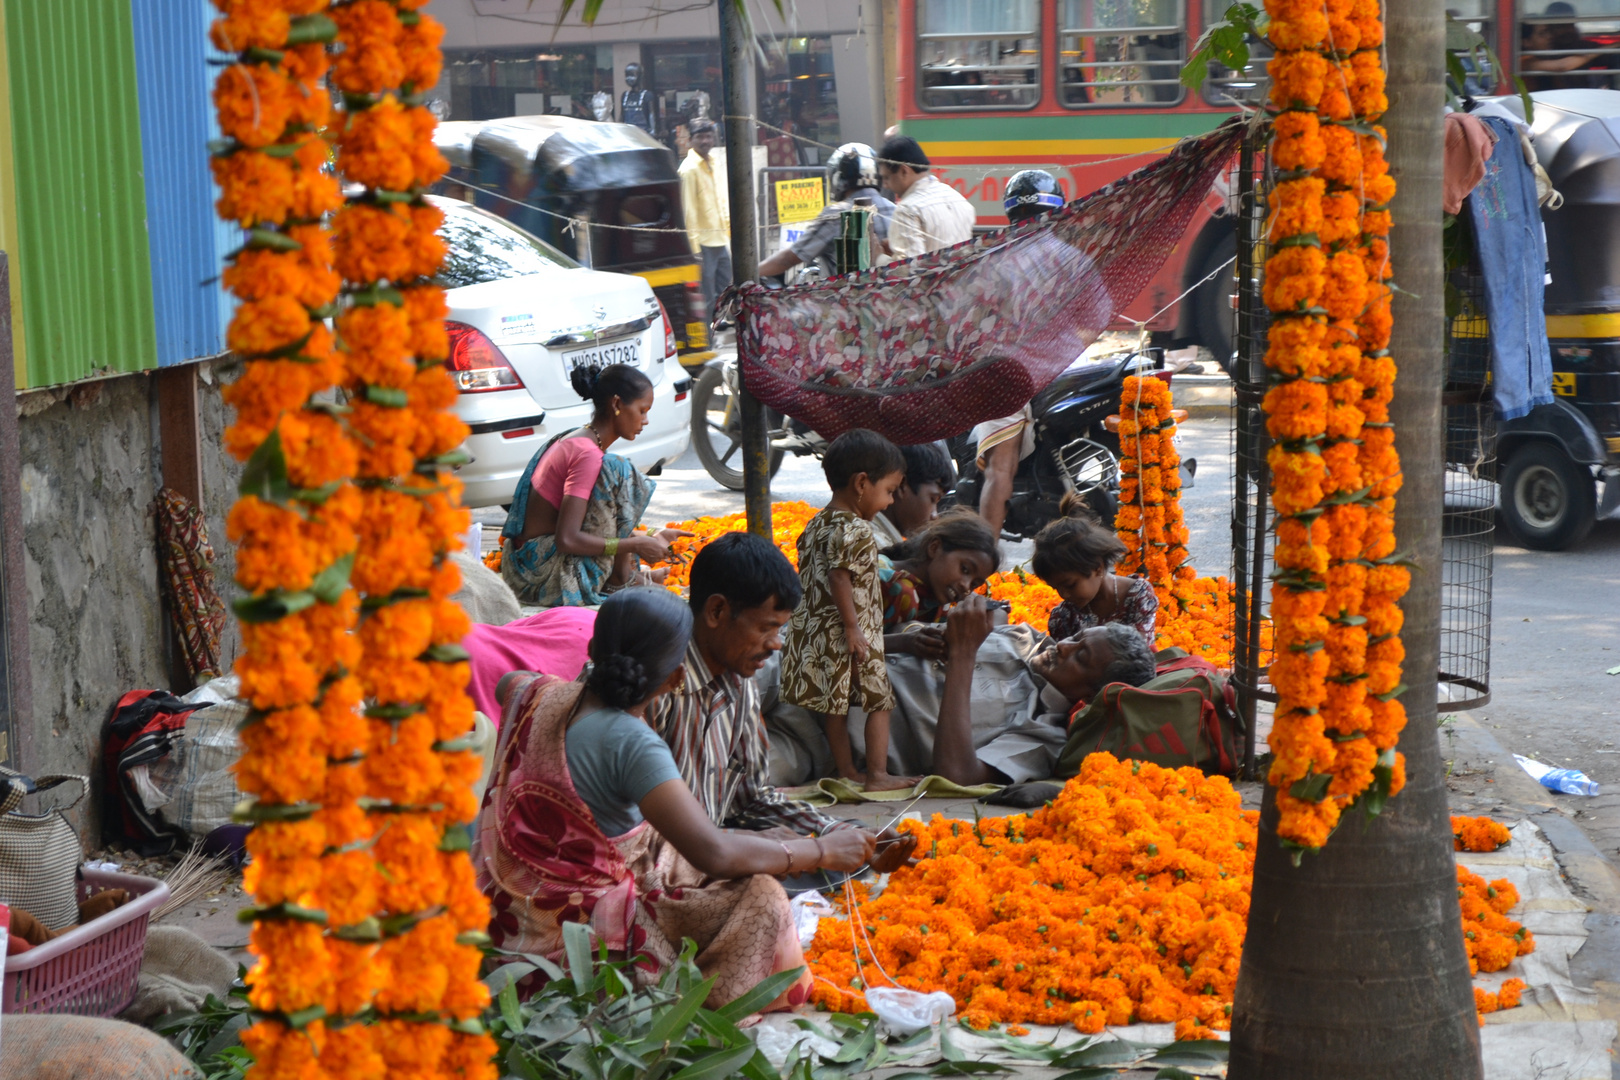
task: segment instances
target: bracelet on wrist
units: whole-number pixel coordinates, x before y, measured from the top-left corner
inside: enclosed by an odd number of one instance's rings
[[[603,552],[604,556],[613,557],[617,555],[620,540],[616,537],[605,539]]]
[[[787,858],[787,865],[784,874],[791,874],[793,871],[794,858],[792,852],[785,842],[778,841]]]

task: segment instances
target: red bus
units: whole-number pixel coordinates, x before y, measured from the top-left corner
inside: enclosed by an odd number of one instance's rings
[[[1258,105],[1264,101],[1266,46],[1252,42],[1254,57],[1244,71],[1234,72],[1212,63],[1205,85],[1191,91],[1178,82],[1184,58],[1207,24],[1222,17],[1231,0],[898,0],[898,127],[922,143],[942,178],[974,202],[983,228],[1004,225],[1001,191],[1011,174],[1025,168],[1044,168],[1058,176],[1068,198],[1085,195],[1154,159],[1182,137],[1207,132],[1234,112],[1235,104]],[[1529,90],[1620,88],[1620,0],[1451,0],[1449,13],[1484,36],[1504,67],[1524,78]],[[1205,344],[1223,361],[1231,351],[1230,281],[1219,274],[1179,303],[1174,300],[1234,256],[1235,234],[1221,196],[1213,193],[1159,273],[1121,315],[1117,330],[1144,322],[1160,344]],[[1486,63],[1463,61],[1470,75],[1466,92],[1478,95],[1513,92],[1509,80]]]
[[[1211,65],[1211,76],[1200,90],[1188,90],[1178,81],[1185,57],[1207,21],[1220,18],[1229,0],[898,0],[898,128],[921,143],[941,177],[973,202],[984,228],[1006,224],[1000,194],[1009,176],[1024,168],[1044,168],[1056,175],[1068,199],[1085,195],[1163,155],[1180,138],[1209,131],[1235,112],[1234,104],[1264,101],[1264,58],[1259,54],[1243,73]],[[1143,292],[1122,312],[1116,330],[1145,322],[1159,344],[1205,344],[1223,364],[1231,352],[1230,276],[1220,273],[1178,304],[1175,299],[1234,256],[1237,238],[1223,198],[1212,191],[1181,243]]]

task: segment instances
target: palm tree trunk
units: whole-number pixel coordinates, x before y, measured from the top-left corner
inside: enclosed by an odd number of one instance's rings
[[[1404,476],[1396,513],[1398,547],[1414,560],[1412,586],[1403,601],[1407,724],[1398,749],[1406,756],[1408,785],[1366,828],[1350,814],[1323,850],[1294,867],[1275,837],[1276,810],[1267,789],[1247,935],[1235,997],[1230,1075],[1236,1080],[1385,1080],[1391,1077],[1423,1077],[1427,1080],[1478,1080],[1482,1074],[1478,1030],[1460,924],[1451,836],[1436,722],[1443,462],[1442,454],[1443,310],[1440,229],[1444,26],[1441,0],[1404,0],[1387,4],[1388,156],[1397,184],[1391,245],[1395,284],[1393,354],[1400,368],[1391,409]]]

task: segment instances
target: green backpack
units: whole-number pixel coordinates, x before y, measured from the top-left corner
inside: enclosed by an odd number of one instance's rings
[[[1158,653],[1158,675],[1140,688],[1113,682],[1071,718],[1068,735],[1057,765],[1056,776],[1063,780],[1077,775],[1086,756],[1106,751],[1118,758],[1146,761],[1165,767],[1195,766],[1210,774],[1235,775],[1242,758],[1242,724],[1235,711],[1233,690],[1220,670],[1206,661],[1173,648]]]

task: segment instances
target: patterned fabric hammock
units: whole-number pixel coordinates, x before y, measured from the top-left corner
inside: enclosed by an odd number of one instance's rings
[[[853,427],[870,428],[903,445],[953,437],[977,423],[1015,412],[1066,369],[1143,288],[1183,236],[1194,213],[1238,148],[1242,127],[1232,121],[1205,135],[1183,140],[1166,156],[1048,217],[881,268],[772,292],[751,281],[727,295],[736,317],[739,359],[747,386],[765,404],[803,421],[829,439]]]

